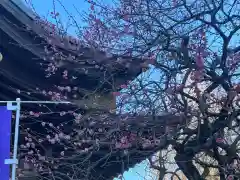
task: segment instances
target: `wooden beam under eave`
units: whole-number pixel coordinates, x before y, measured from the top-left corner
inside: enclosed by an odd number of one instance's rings
[[[107,112],[111,111],[112,112],[116,112],[116,99],[112,94],[112,93],[103,94],[93,93],[94,94],[90,94],[84,98],[77,100],[75,100],[71,101],[79,107],[83,109],[91,109],[102,110],[106,112],[107,110]]]

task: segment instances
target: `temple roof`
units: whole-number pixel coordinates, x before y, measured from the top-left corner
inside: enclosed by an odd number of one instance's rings
[[[60,70],[69,70],[73,76],[81,78],[82,81],[87,82],[92,82],[91,86],[87,86],[88,83],[83,83],[81,86],[83,89],[86,84],[86,89],[90,88],[95,89],[100,86],[102,89],[111,90],[119,89],[120,85],[125,83],[129,80],[135,79],[142,71],[141,63],[143,63],[143,60],[125,56],[111,55],[107,53],[85,45],[76,39],[69,36],[62,37],[58,34],[52,35],[49,29],[46,28],[46,22],[36,16],[29,10],[25,7],[23,3],[19,3],[19,1],[12,1],[4,0],[0,2],[1,14],[3,14],[0,21],[1,24],[0,29],[5,36],[8,36],[8,42],[3,38],[0,43],[4,43],[4,47],[8,43],[14,40],[15,46],[18,44],[14,51],[17,53],[26,52],[28,56],[24,63],[36,64],[45,63],[51,64],[54,58],[54,65],[58,67],[60,73]],[[49,46],[55,46],[58,52],[55,54]]]

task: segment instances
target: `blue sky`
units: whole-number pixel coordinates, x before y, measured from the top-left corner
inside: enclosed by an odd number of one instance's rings
[[[60,13],[63,22],[67,23],[68,19],[66,13],[67,12],[63,9],[65,8],[67,9],[68,13],[70,13],[79,24],[81,24],[81,17],[80,17],[78,12],[84,11],[88,11],[89,7],[89,5],[86,1],[82,0],[61,0],[62,5],[63,4],[64,8],[60,5],[59,4],[60,1],[56,0],[56,11]],[[123,178],[125,180],[155,180],[152,176],[148,167],[148,163],[149,162],[145,161],[140,164],[136,165],[135,167],[130,169],[129,171],[124,173]],[[45,17],[51,20],[49,13],[54,10],[53,9],[53,1],[51,0],[21,0],[24,2],[31,2],[34,9],[40,16]],[[70,33],[74,35],[76,30],[73,26],[69,31]],[[117,180],[117,179],[118,178],[114,179]]]

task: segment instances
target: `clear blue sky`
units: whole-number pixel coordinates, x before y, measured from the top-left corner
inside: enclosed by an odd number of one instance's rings
[[[150,169],[149,169],[146,161],[139,164],[134,167],[127,172],[125,172],[123,176],[124,180],[155,180],[151,177],[150,173]],[[88,11],[89,7],[88,3],[83,0],[62,0],[60,1],[67,10],[74,18],[80,25],[81,23],[81,18],[79,15],[78,11]],[[39,15],[42,16],[49,18],[49,20],[51,19],[49,15],[50,12],[53,11],[53,0],[21,0],[24,2],[31,2],[34,8]],[[68,20],[66,12],[63,7],[59,5],[58,0],[55,0],[56,4],[56,11],[60,13],[63,22],[67,23]],[[72,34],[75,34],[75,30],[77,30],[73,27],[68,31]]]

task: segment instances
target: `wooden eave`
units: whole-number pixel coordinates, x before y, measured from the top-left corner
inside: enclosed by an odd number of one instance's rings
[[[101,84],[103,88],[118,90],[120,85],[125,83],[129,80],[132,80],[139,75],[142,71],[141,64],[144,60],[137,59],[133,59],[130,57],[119,57],[115,55],[107,57],[106,53],[94,49],[83,45],[76,46],[71,44],[68,38],[63,39],[59,36],[48,36],[41,26],[42,25],[37,24],[35,20],[30,17],[19,8],[12,2],[7,0],[0,1],[1,14],[0,25],[0,29],[15,41],[18,43],[19,47],[26,50],[30,52],[35,59],[43,60],[46,56],[46,54],[44,51],[44,46],[48,45],[45,39],[50,39],[53,45],[57,47],[62,52],[76,57],[75,61],[64,60],[62,68],[67,69],[75,75],[79,76],[79,77],[83,76],[86,80],[96,80]],[[124,59],[123,63],[118,62],[118,58]],[[89,71],[87,75],[83,71],[84,68]],[[103,68],[101,69],[95,68],[96,65]],[[126,68],[126,64],[128,64],[129,68]]]

